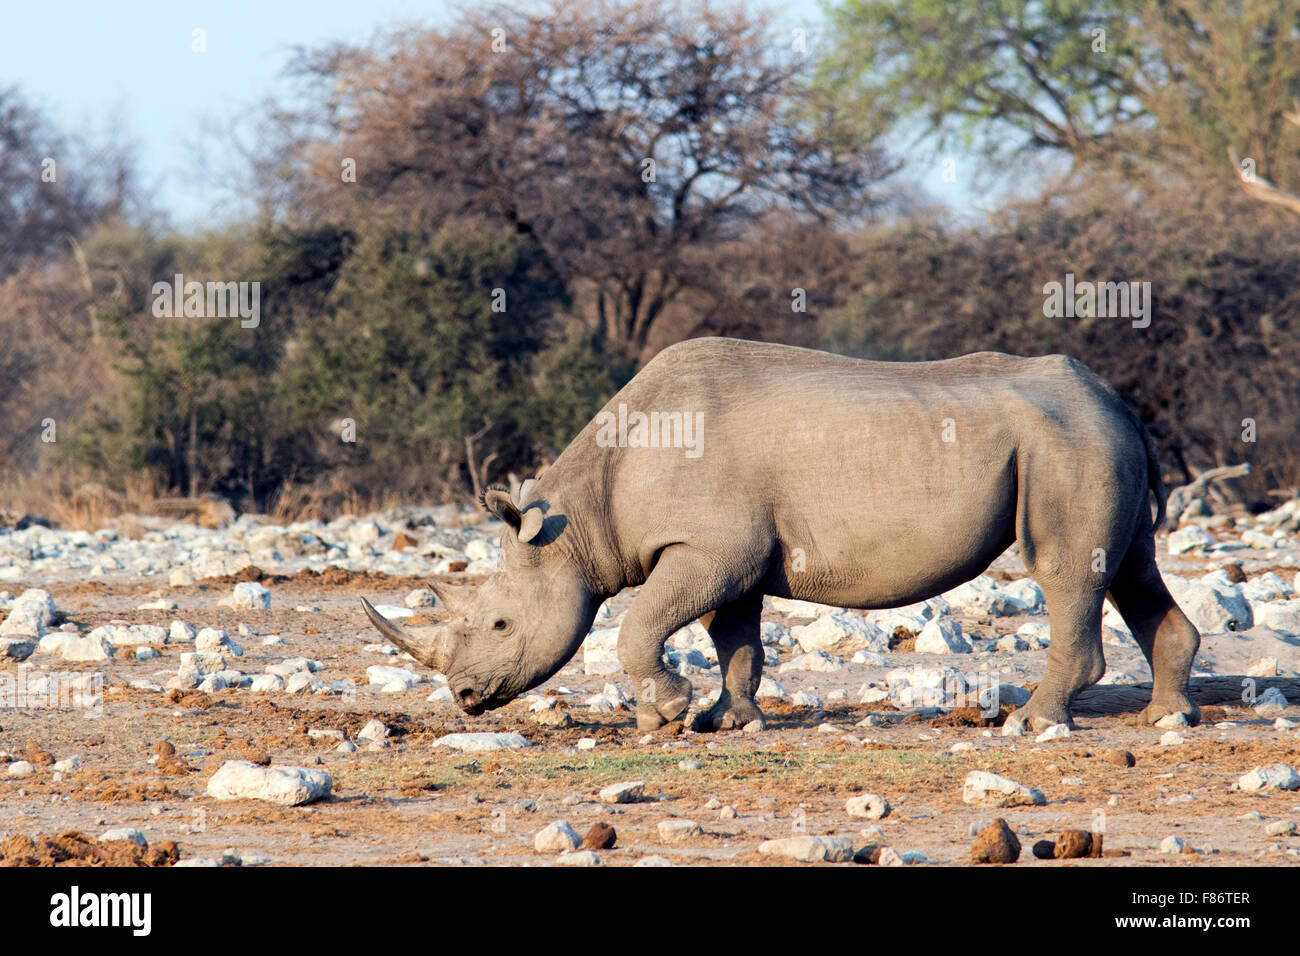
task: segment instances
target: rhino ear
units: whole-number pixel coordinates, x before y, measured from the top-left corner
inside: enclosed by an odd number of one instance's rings
[[[493,487],[484,492],[483,505],[488,511],[511,527],[516,532],[520,541],[526,543],[532,540],[541,529],[544,519],[542,511],[538,508],[528,509],[525,513],[521,513],[506,489]]]

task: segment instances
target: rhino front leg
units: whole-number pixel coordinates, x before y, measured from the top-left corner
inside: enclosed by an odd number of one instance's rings
[[[739,587],[730,595],[717,558],[678,544],[664,551],[622,623],[618,641],[618,657],[633,681],[637,696],[637,729],[649,732],[684,716],[692,700],[691,682],[667,668],[663,660],[664,644],[673,633],[742,593]]]
[[[693,728],[698,731],[713,731],[743,728],[755,720],[761,725],[765,722],[755,699],[761,676],[764,657],[760,634],[762,594],[755,591],[717,610],[705,625],[717,650],[723,683],[719,698],[713,706],[696,717]]]

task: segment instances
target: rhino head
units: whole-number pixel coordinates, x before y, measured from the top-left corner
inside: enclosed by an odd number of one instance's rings
[[[362,604],[370,620],[385,638],[427,666],[445,674],[457,705],[472,716],[502,706],[552,676],[575,654],[588,632],[600,602],[565,548],[558,543],[567,528],[566,515],[548,514],[546,502],[535,502],[521,511],[505,489],[490,488],[484,495],[484,506],[507,525],[501,540],[506,566],[478,587],[429,584],[452,618],[432,626],[404,628],[380,615],[365,598]]]

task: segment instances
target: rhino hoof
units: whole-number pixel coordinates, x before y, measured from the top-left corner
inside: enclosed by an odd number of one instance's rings
[[[1143,718],[1147,724],[1154,725],[1160,720],[1167,716],[1180,713],[1185,716],[1190,726],[1197,726],[1201,720],[1200,708],[1185,696],[1178,695],[1164,698],[1153,698],[1151,702],[1143,712]]]

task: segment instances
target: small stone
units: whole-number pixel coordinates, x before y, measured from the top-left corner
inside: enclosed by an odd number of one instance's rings
[[[20,777],[32,775],[35,771],[35,767],[31,762],[24,760],[19,760],[9,764],[7,771],[7,775],[11,777]]]
[[[332,787],[332,778],[322,770],[291,767],[264,767],[242,760],[232,760],[225,763],[208,781],[207,794],[217,800],[257,799],[283,806],[295,806],[310,803],[328,796]]]
[[[448,747],[465,752],[482,752],[503,749],[521,749],[530,746],[526,738],[516,733],[453,733],[440,738],[431,746],[440,747]]]
[[[1032,847],[1032,852],[1035,857],[1039,859],[1051,859],[1055,858],[1055,842],[1048,840],[1041,840],[1034,843]]]
[[[603,822],[597,822],[592,826],[583,839],[581,847],[591,850],[601,850],[614,848],[618,836],[615,828]]]
[[[580,751],[590,751],[595,749],[597,745],[597,741],[592,738],[580,738],[576,745],[576,749]]]
[[[966,777],[963,787],[963,802],[969,805],[988,808],[998,808],[1023,805],[1046,805],[1046,799],[1039,790],[1027,787],[998,775],[983,771],[971,771]]]
[[[1295,769],[1285,764],[1279,763],[1258,767],[1241,777],[1238,782],[1240,789],[1249,792],[1257,792],[1277,789],[1288,791],[1300,789],[1300,776]]]
[[[737,819],[738,813],[735,807],[730,805],[724,805],[719,811],[719,818],[724,820]]]
[[[1187,845],[1185,841],[1179,837],[1171,835],[1165,838],[1161,843],[1158,851],[1163,854],[1178,854],[1184,852]]]
[[[779,856],[801,862],[847,862],[853,859],[854,853],[851,841],[845,837],[821,836],[810,836],[804,835],[766,841],[759,846],[758,851],[761,855]]]
[[[1269,836],[1291,836],[1296,834],[1297,830],[1297,822],[1289,820],[1278,820],[1267,825],[1265,829],[1265,834]]]
[[[679,762],[678,767],[680,770],[687,771],[693,771],[701,769],[702,765],[699,761],[691,759],[685,759]]]
[[[1102,756],[1108,762],[1116,766],[1126,768],[1135,766],[1135,758],[1133,754],[1127,750],[1111,749],[1104,752]]]
[[[1068,738],[1070,734],[1068,725],[1063,723],[1058,723],[1050,726],[1036,737],[1036,742],[1041,743]]]
[[[970,853],[972,862],[977,863],[1007,864],[1017,862],[1021,852],[1021,845],[1016,835],[1009,827],[1004,819],[998,818],[978,833],[972,846]]]
[[[601,802],[607,804],[618,804],[638,802],[644,798],[644,781],[636,781],[634,782],[624,782],[612,784],[600,790],[598,796]]]
[[[1177,746],[1185,743],[1185,736],[1174,731],[1168,731],[1160,737],[1160,746]]]
[[[703,831],[699,824],[692,820],[673,819],[661,821],[657,828],[659,839],[665,843],[673,843],[682,842],[691,838],[702,835]]]
[[[252,609],[269,609],[271,605],[271,592],[264,586],[255,582],[242,582],[235,585],[232,595],[224,602],[233,608]]]
[[[1155,722],[1155,726],[1161,729],[1170,730],[1189,727],[1189,723],[1186,716],[1180,712],[1165,715]]]
[[[1089,832],[1076,829],[1068,829],[1060,832],[1055,841],[1053,854],[1056,859],[1070,859],[1086,857],[1093,855],[1093,837]]]
[[[574,866],[585,867],[596,866],[600,864],[600,858],[598,854],[588,850],[578,851],[579,852],[563,853],[555,859],[555,865],[562,866]]]
[[[891,808],[888,802],[881,796],[870,793],[866,793],[847,799],[845,806],[846,811],[850,816],[876,820],[884,818],[889,815]]]
[[[358,740],[385,740],[389,735],[390,731],[383,723],[376,719],[371,719],[356,736]]]
[[[576,850],[583,844],[583,840],[567,820],[560,819],[550,824],[538,832],[534,838],[534,847],[537,852],[546,853],[564,853]]]
[[[878,865],[885,866],[905,866],[905,859],[896,852],[892,847],[885,846],[880,848],[877,858]]]
[[[124,840],[128,840],[142,847],[147,847],[147,840],[139,829],[131,828],[115,828],[104,832],[99,838],[99,842],[110,842]]]

